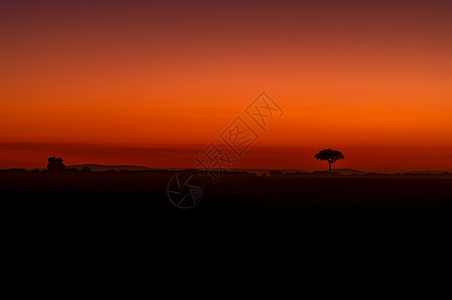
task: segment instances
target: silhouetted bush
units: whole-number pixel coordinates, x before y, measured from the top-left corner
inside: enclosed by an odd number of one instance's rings
[[[53,157],[49,157],[48,160],[47,169],[50,171],[61,171],[66,169],[66,167],[63,163],[63,161],[61,158]]]

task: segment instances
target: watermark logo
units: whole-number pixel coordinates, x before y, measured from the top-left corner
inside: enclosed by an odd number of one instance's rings
[[[175,206],[182,209],[187,209],[192,208],[199,204],[203,197],[204,193],[204,189],[202,181],[200,177],[195,174],[188,172],[182,172],[178,173],[171,178],[167,186],[167,195],[170,202]]]

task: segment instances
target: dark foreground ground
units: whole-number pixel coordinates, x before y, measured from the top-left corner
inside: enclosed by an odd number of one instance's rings
[[[419,246],[447,244],[451,241],[452,207],[452,176],[369,176],[283,175],[266,177],[244,174],[228,174],[217,184],[205,183],[205,196],[199,206],[190,210],[181,210],[173,206],[167,199],[166,190],[168,182],[175,173],[169,172],[65,173],[60,174],[42,172],[38,173],[0,173],[0,195],[6,233],[15,242],[38,248],[43,244],[68,242],[79,245],[94,245],[100,243],[123,246],[139,244],[154,249],[181,251],[188,248],[197,253],[214,252],[219,249],[229,248],[233,251],[242,251],[248,246],[258,245],[266,250],[275,249],[280,254],[295,249],[325,248],[329,249],[352,248],[359,253],[364,245],[391,247],[406,243]]]
[[[21,284],[15,291],[29,290],[35,293],[27,284],[43,281],[39,286],[54,290],[64,284],[74,285],[63,293],[69,295],[90,283],[104,291],[115,291],[129,281],[140,282],[152,294],[160,285],[166,294],[176,289],[187,293],[186,284],[199,293],[213,287],[210,296],[239,288],[252,290],[253,294],[275,289],[278,294],[288,290],[301,295],[311,288],[316,293],[346,291],[369,295],[389,287],[415,291],[433,277],[436,286],[449,287],[452,231],[452,176],[343,176],[307,175],[262,177],[250,175],[228,174],[216,185],[205,182],[206,194],[200,205],[192,210],[178,210],[166,198],[167,181],[175,174],[170,172],[76,173],[53,174],[44,172],[16,174],[0,172],[0,193],[3,228],[1,239],[3,265],[7,265],[6,277]]]

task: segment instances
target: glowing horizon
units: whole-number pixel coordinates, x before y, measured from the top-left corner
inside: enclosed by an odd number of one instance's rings
[[[452,3],[445,1],[424,2],[420,1],[381,1],[377,4],[363,1],[346,1],[339,3],[332,1],[248,1],[217,3],[206,1],[159,3],[108,1],[83,2],[77,1],[4,2],[0,11],[1,26],[0,71],[0,168],[43,166],[47,157],[55,153],[69,163],[132,164],[154,167],[193,167],[192,154],[211,141],[264,90],[284,109],[285,115],[272,125],[237,164],[247,168],[321,169],[326,166],[313,158],[313,151],[328,148],[340,149],[347,158],[335,167],[373,171],[452,170],[452,118],[452,17]],[[170,152],[160,150],[166,144],[175,145]],[[138,151],[136,145],[145,145],[146,151]]]

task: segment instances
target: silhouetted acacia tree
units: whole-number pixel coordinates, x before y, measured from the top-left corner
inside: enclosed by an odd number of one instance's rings
[[[63,160],[61,158],[53,157],[49,157],[48,160],[47,169],[50,170],[63,170],[67,167],[63,164]]]
[[[315,158],[320,160],[323,161],[325,160],[328,161],[329,165],[329,173],[331,173],[332,169],[331,170],[331,165],[336,162],[336,161],[341,159],[345,159],[343,154],[340,151],[336,150],[329,149],[325,149],[320,151],[315,155]]]

